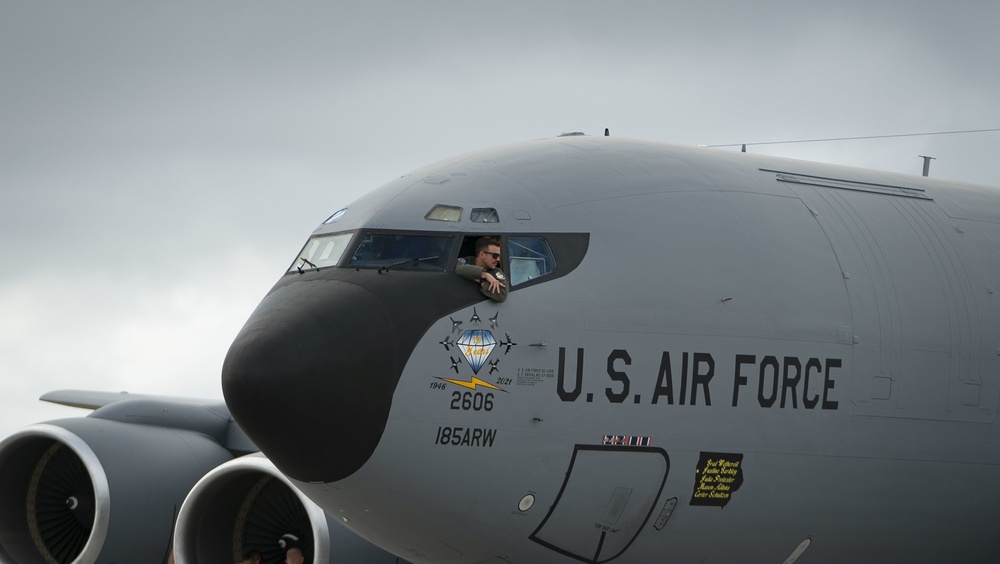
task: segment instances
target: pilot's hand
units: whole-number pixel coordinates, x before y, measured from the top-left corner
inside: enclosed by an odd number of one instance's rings
[[[483,279],[483,283],[487,283],[489,292],[494,293],[499,292],[500,288],[504,288],[506,286],[497,280],[494,276],[484,271],[482,277]]]

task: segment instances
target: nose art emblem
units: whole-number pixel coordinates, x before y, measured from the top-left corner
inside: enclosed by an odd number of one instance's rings
[[[459,338],[457,343],[464,356],[475,374],[478,374],[492,351],[496,347],[496,342],[490,330],[466,330]]]
[[[438,377],[436,379],[474,390],[480,386],[506,392],[503,388],[480,379],[477,376],[487,363],[490,367],[489,374],[500,374],[497,384],[504,382],[509,385],[511,379],[502,377],[499,354],[493,361],[489,360],[492,352],[499,346],[503,351],[504,357],[517,344],[505,333],[506,341],[498,342],[491,329],[476,329],[460,330],[461,322],[449,317],[452,325],[452,333],[460,335],[454,341],[449,334],[440,343],[448,354],[453,346],[461,351],[461,356],[447,356],[451,363],[450,368],[457,376],[464,370],[459,367],[467,363],[474,373],[468,380]],[[469,324],[480,325],[484,323],[474,308]],[[499,327],[499,311],[488,320],[492,329]]]

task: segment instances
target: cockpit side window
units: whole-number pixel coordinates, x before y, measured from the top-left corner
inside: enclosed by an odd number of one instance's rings
[[[508,259],[510,268],[509,277],[512,287],[552,273],[555,267],[555,259],[548,243],[545,238],[528,236],[511,236],[506,238]]]
[[[476,254],[475,249],[476,241],[485,235],[478,234],[476,235],[466,235],[463,240],[460,249],[460,251],[458,255],[460,259],[467,259],[470,257],[474,258]],[[491,234],[486,236],[499,239],[499,237]],[[503,257],[501,263],[502,266],[505,257]]]
[[[347,265],[354,267],[430,270],[445,271],[445,266],[454,246],[456,235],[439,234],[388,233],[369,232],[363,234]]]
[[[314,236],[310,238],[287,272],[297,271],[301,273],[306,270],[333,266],[337,265],[353,236],[353,232],[340,233]]]
[[[547,275],[553,272],[556,264],[554,254],[546,238],[526,235],[509,236],[489,235],[501,241],[502,257],[501,268],[508,273],[508,278],[512,287],[516,286]],[[458,257],[467,259],[475,255],[475,243],[483,234],[465,236]]]

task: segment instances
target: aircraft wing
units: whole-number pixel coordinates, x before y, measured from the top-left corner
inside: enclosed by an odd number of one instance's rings
[[[95,410],[120,401],[138,399],[152,399],[174,401],[201,405],[224,404],[221,400],[200,399],[162,396],[124,392],[115,392],[84,390],[55,390],[43,394],[39,399],[46,402],[72,407]]]

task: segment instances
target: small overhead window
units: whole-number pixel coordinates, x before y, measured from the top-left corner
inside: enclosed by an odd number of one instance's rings
[[[473,208],[470,215],[470,221],[477,223],[499,223],[499,217],[495,208]]]
[[[297,271],[301,273],[306,270],[332,266],[336,266],[353,236],[353,232],[321,235],[310,238],[294,262],[289,268],[288,272]]]
[[[334,213],[327,219],[322,223],[329,224],[337,222],[347,211],[348,208],[342,208]]]
[[[460,207],[437,204],[425,215],[425,219],[430,220],[456,222],[460,221],[463,209]]]
[[[512,286],[520,284],[551,273],[555,266],[555,261],[548,243],[545,239],[539,237],[519,236],[506,237],[508,252],[507,252],[510,268],[509,276]]]

